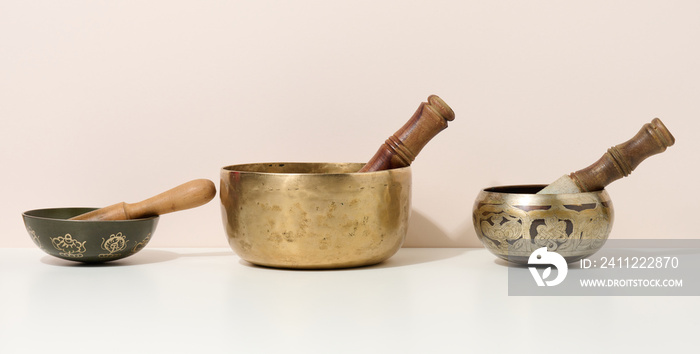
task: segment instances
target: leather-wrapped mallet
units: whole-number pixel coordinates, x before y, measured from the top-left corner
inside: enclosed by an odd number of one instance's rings
[[[448,126],[448,121],[454,120],[455,115],[451,108],[441,99],[435,95],[430,95],[426,102],[422,102],[411,118],[379,148],[375,155],[358,172],[364,172],[377,171],[401,167],[409,166],[418,154],[431,139]]]
[[[662,152],[675,143],[675,139],[659,118],[654,118],[650,123],[646,123],[634,137],[627,141],[612,147],[595,163],[585,168],[561,177],[536,194],[558,194],[588,192],[601,190],[610,183],[621,178],[628,176],[642,161],[651,156]]]
[[[207,179],[198,179],[183,184],[141,202],[130,204],[122,202],[83,214],[74,217],[68,220],[128,220],[160,215],[168,213],[192,208],[200,206],[212,200],[216,194],[216,188],[213,182]]]

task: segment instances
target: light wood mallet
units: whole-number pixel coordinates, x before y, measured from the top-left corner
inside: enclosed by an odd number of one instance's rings
[[[192,208],[200,206],[208,202],[213,199],[216,193],[216,188],[213,182],[207,179],[198,179],[183,184],[150,198],[140,202],[131,204],[122,202],[74,217],[68,220],[126,220],[135,219],[159,215]]]

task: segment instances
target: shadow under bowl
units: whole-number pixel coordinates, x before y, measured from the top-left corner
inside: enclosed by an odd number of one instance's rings
[[[33,242],[42,250],[50,255],[67,260],[89,263],[105,262],[120,259],[136,253],[145,247],[152,237],[159,220],[158,216],[139,219],[114,221],[95,221],[67,220],[70,218],[98,208],[52,208],[50,209],[39,209],[27,211],[22,214],[25,226]]]
[[[244,260],[254,264],[278,268],[323,269],[356,267],[379,263],[394,255],[402,245],[406,236],[411,207],[411,168],[407,167],[374,172],[356,173],[365,164],[359,163],[260,163],[228,166],[221,169],[220,195],[222,206],[222,216],[230,247]]]
[[[561,194],[535,194],[547,185],[515,185],[486,188],[479,193],[474,203],[472,216],[475,230],[479,239],[490,252],[507,261],[519,264],[528,264],[529,258],[534,251],[543,247],[564,257],[568,263],[574,262],[593,254],[602,248],[610,233],[614,219],[613,206],[608,193],[604,190],[583,193]]]

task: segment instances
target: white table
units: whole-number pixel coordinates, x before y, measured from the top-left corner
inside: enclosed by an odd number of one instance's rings
[[[458,353],[509,352],[514,353],[675,352],[696,352],[700,315],[700,302],[697,297],[516,297],[507,295],[507,268],[484,249],[402,249],[384,264],[356,269],[325,271],[278,270],[253,266],[239,259],[230,249],[146,249],[133,256],[104,266],[86,266],[53,258],[36,249],[0,249],[0,354],[29,353],[301,353]]]

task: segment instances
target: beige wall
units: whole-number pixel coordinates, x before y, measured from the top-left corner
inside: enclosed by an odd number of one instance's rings
[[[687,238],[700,236],[695,223],[700,125],[700,1],[250,1],[1,1],[0,8],[0,149],[2,167],[0,209],[0,247],[33,247],[20,220],[22,210],[64,206],[101,206],[120,201],[134,202],[191,179],[208,178],[218,182],[218,168],[235,163],[278,161],[366,161],[385,138],[403,124],[428,94],[438,94],[456,111],[457,119],[427,146],[414,164],[414,210],[407,246],[479,246],[471,224],[471,205],[480,188],[504,184],[546,183],[595,161],[608,147],[628,139],[653,117],[660,117],[676,137],[676,146],[646,161],[629,177],[608,187],[617,210],[612,238]],[[199,209],[163,216],[151,247],[226,246],[217,200]]]

